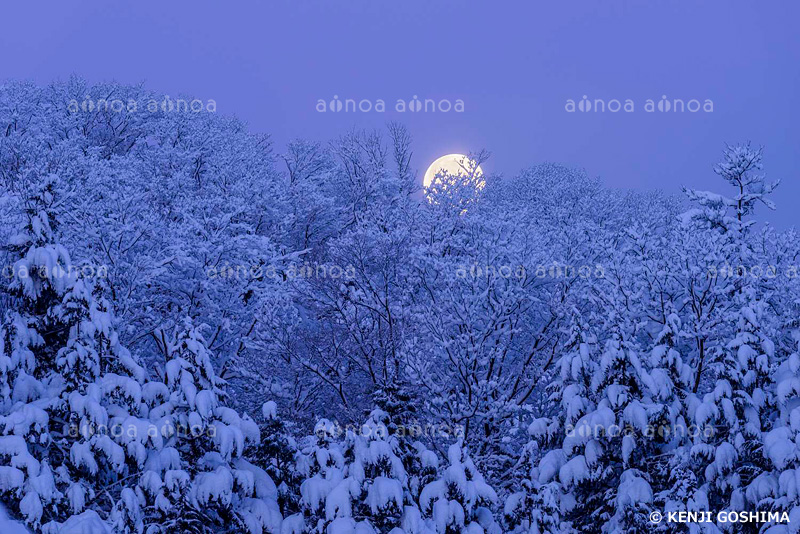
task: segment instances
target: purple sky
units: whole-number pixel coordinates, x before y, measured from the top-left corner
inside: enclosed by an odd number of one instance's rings
[[[800,150],[800,3],[795,0],[589,1],[552,2],[524,1],[361,0],[157,1],[53,1],[6,2],[2,8],[3,30],[0,34],[0,78],[30,79],[43,83],[75,73],[93,81],[145,82],[148,88],[175,96],[182,93],[216,101],[218,113],[233,114],[247,121],[253,130],[271,133],[279,151],[293,137],[327,140],[353,127],[378,127],[390,119],[405,122],[415,139],[415,165],[421,178],[427,165],[440,154],[486,148],[494,154],[485,170],[507,174],[546,160],[582,166],[611,186],[678,191],[680,185],[724,190],[711,170],[725,142],[752,141],[766,146],[765,169],[769,177],[783,179],[775,199],[779,211],[760,215],[784,228],[798,223]],[[334,98],[385,100],[385,113],[317,113],[317,100]],[[662,97],[713,101],[714,113],[646,113],[645,101]],[[584,94],[591,99],[632,99],[634,113],[565,112],[566,99],[580,100]],[[464,112],[396,113],[396,99],[411,100],[415,94],[421,99],[463,99]]]

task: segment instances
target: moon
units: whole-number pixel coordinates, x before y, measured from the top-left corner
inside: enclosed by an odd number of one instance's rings
[[[438,158],[430,165],[425,173],[423,180],[423,184],[426,188],[430,186],[435,176],[442,172],[446,173],[450,175],[467,174],[465,167],[469,165],[469,158],[461,154],[448,154]],[[479,176],[483,175],[483,171],[479,165],[476,170],[476,175]]]

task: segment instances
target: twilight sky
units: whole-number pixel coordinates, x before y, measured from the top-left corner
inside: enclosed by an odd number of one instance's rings
[[[588,1],[348,0],[150,0],[133,2],[105,0],[5,2],[0,13],[5,24],[0,36],[0,78],[30,79],[42,84],[74,73],[93,81],[143,82],[151,90],[215,100],[219,114],[233,114],[247,121],[254,131],[271,133],[279,152],[292,137],[327,140],[353,127],[377,127],[392,119],[405,122],[414,138],[414,163],[421,181],[426,166],[439,155],[485,148],[494,153],[484,170],[509,175],[528,165],[551,160],[582,167],[611,186],[678,191],[680,185],[725,190],[711,170],[725,142],[751,141],[766,146],[765,170],[770,178],[783,180],[775,198],[779,211],[759,215],[781,227],[800,226],[800,151],[800,1],[691,0]],[[567,99],[579,102],[585,94],[591,100],[632,100],[634,112],[566,112]],[[385,102],[385,112],[317,112],[318,101],[334,98]],[[646,100],[659,102],[663,98],[713,102],[713,112],[646,112]],[[463,101],[463,111],[397,112],[397,99],[410,102],[415,95],[420,99]]]

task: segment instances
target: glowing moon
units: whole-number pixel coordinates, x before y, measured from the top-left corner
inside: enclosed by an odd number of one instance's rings
[[[461,174],[468,174],[469,171],[470,161],[467,156],[459,154],[448,154],[437,159],[431,164],[424,175],[423,185],[428,188],[436,175],[443,172],[453,176]],[[479,165],[476,170],[476,176],[481,176],[483,172]]]

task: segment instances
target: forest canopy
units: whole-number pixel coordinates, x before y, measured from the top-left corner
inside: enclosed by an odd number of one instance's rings
[[[690,178],[682,195],[614,190],[577,168],[542,162],[509,177],[470,173],[489,153],[473,153],[464,173],[438,176],[425,192],[411,164],[413,143],[404,126],[392,122],[382,131],[349,131],[326,143],[296,140],[281,148],[210,105],[147,109],[166,98],[137,85],[95,84],[76,78],[46,86],[10,81],[0,89],[0,496],[10,514],[36,532],[348,534],[442,534],[690,531],[716,532],[757,527],[718,521],[653,526],[653,511],[759,511],[762,529],[781,534],[800,522],[800,330],[800,247],[795,230],[779,231],[764,223],[780,184],[764,173],[764,148],[747,143],[721,146],[715,192],[694,190]],[[79,103],[118,101],[138,106],[86,106]]]

